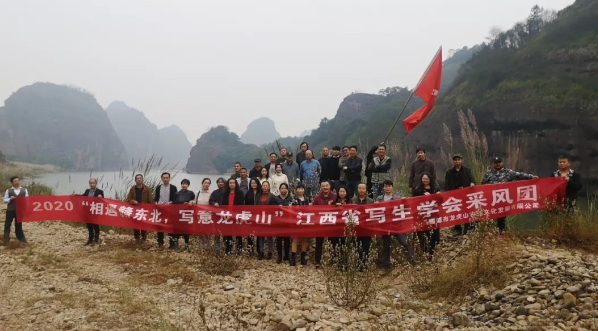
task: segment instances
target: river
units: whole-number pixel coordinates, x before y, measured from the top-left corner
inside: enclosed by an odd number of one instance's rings
[[[73,193],[81,194],[89,187],[88,182],[90,178],[98,178],[98,187],[104,191],[107,198],[114,198],[117,191],[121,192],[131,185],[133,181],[134,173],[130,171],[126,172],[114,171],[116,172],[62,172],[46,173],[38,175],[31,179],[25,179],[24,186],[29,185],[32,181],[52,187],[56,195],[65,195]],[[197,192],[201,187],[201,183],[204,178],[210,178],[212,182],[210,190],[216,189],[216,180],[220,177],[226,178],[231,175],[218,175],[190,174],[182,172],[172,172],[171,183],[180,188],[180,182],[185,178],[190,180],[191,184],[189,189]],[[147,177],[160,178],[160,172],[151,172]]]

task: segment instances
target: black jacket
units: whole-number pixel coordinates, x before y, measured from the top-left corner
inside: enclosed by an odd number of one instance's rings
[[[276,198],[272,193],[268,193],[268,198],[266,202],[266,205],[278,205],[277,199]],[[260,193],[256,199],[255,202],[256,205],[261,205],[261,198],[263,194],[264,193]]]
[[[336,170],[338,171],[338,159],[334,159],[331,156],[327,158],[321,157],[318,161],[320,164],[322,171],[321,169],[320,182],[321,182],[325,180],[331,180],[335,179],[331,177],[335,176],[334,175],[333,171]]]
[[[455,175],[459,172],[453,167],[446,171],[445,178],[444,190],[446,191],[455,190],[461,188],[470,187],[471,183],[475,184],[475,180],[470,169],[466,167],[462,166],[460,171],[461,173],[461,183],[456,182]]]
[[[306,160],[306,158],[305,154],[306,153],[301,152],[297,153],[296,158],[296,162],[299,164],[297,165],[301,165],[302,162]]]
[[[259,191],[258,189],[257,194],[254,194],[253,190],[250,189],[245,196],[245,205],[256,205],[258,204],[256,200],[260,195],[261,193],[260,189]]]
[[[170,185],[169,202],[173,202],[175,198],[175,196],[178,190],[177,191],[177,187],[171,184]],[[163,185],[161,183],[160,185],[156,187],[154,197],[154,202],[158,202],[160,197],[160,192]]]
[[[578,193],[583,187],[580,174],[572,170],[568,173],[569,180],[566,187],[566,199],[570,202],[577,199]],[[560,171],[556,170],[552,175],[554,177],[560,177]]]
[[[363,160],[359,157],[352,158],[350,158],[346,159],[344,165],[348,168],[345,172],[347,177],[347,181],[354,181],[361,180],[362,178],[362,174]]]
[[[338,181],[340,179],[340,175],[339,160],[342,158],[340,157],[337,158],[331,157],[329,161],[329,164],[331,168],[329,172],[330,180]]]
[[[229,192],[225,190],[222,194],[221,203],[222,206],[235,205],[244,205],[245,199],[243,192],[239,190],[236,190],[234,200],[232,204],[230,204],[229,197]]]
[[[375,152],[377,151],[378,147],[379,146],[374,146],[368,153],[366,157],[366,165],[369,165],[373,162]],[[373,171],[373,169],[368,166],[367,166],[365,172],[365,176],[369,179],[371,179]]]
[[[93,198],[94,197],[100,197],[98,196],[105,197],[104,194],[104,193],[101,189],[97,189],[96,187]],[[86,189],[84,193],[80,196],[89,196],[90,189]]]
[[[221,203],[222,205],[222,195],[224,194],[224,190],[219,189],[215,189],[211,194],[209,200],[209,205],[213,205],[217,203],[220,205]]]
[[[180,190],[182,191],[178,191],[175,195],[175,199],[173,200],[173,204],[183,204],[186,202],[195,201],[195,194],[194,192],[190,190],[185,190],[187,191]]]
[[[254,168],[251,169],[248,176],[250,178],[259,178],[261,170],[263,167],[258,170]]]

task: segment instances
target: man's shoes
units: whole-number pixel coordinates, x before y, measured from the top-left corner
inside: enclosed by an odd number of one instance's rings
[[[273,256],[273,253],[269,252],[267,256],[267,260],[271,260]]]
[[[91,247],[96,246],[97,242],[94,240],[95,241],[90,241],[92,242],[88,245]]]
[[[91,242],[93,241],[89,240],[83,245],[85,246],[89,246],[93,243]]]
[[[278,255],[277,260],[277,264],[282,264],[283,260],[283,259],[281,255]]]
[[[263,252],[259,252],[258,255],[258,260],[260,260],[260,261],[264,259],[264,254]]]
[[[291,255],[289,261],[290,266],[296,266],[296,255],[298,254],[294,253],[291,253]]]

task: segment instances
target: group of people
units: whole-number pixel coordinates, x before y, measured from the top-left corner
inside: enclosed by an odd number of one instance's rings
[[[373,204],[403,198],[395,189],[391,176],[392,163],[384,143],[373,147],[367,155],[366,162],[358,156],[358,146],[333,146],[331,155],[329,148],[324,147],[318,160],[314,159],[314,154],[305,142],[300,145],[300,152],[295,156],[285,148],[280,149],[280,156],[274,152],[269,155],[269,163],[262,167],[261,159],[254,159],[255,166],[249,171],[239,162],[234,163],[234,172],[230,178],[217,178],[216,189],[211,190],[212,181],[208,178],[202,179],[201,188],[196,194],[189,189],[190,181],[186,179],[181,180],[181,189],[170,183],[171,175],[166,172],[161,175],[162,184],[153,189],[144,184],[143,175],[137,174],[126,198],[129,203],[184,204],[211,205],[215,207],[237,205],[270,205],[289,206],[316,205]],[[288,261],[290,265],[307,265],[308,237],[257,237],[257,243],[252,236],[245,239],[246,246],[243,250],[243,238],[227,236],[223,238],[225,254],[242,254],[244,250],[253,255],[256,248],[258,260],[272,259],[275,245],[277,253],[277,263]],[[419,196],[440,193],[441,188],[437,181],[434,163],[427,158],[425,149],[418,147],[416,160],[411,164],[408,181],[410,196]],[[26,243],[21,224],[16,219],[14,198],[28,196],[27,190],[21,187],[18,176],[11,179],[12,187],[5,192],[4,202],[8,204],[4,234],[4,243],[9,241],[11,226],[14,219],[17,239]],[[453,167],[446,170],[444,180],[444,192],[472,186],[477,184],[471,170],[463,165],[463,155],[453,154]],[[558,170],[550,175],[564,178],[567,182],[565,208],[570,209],[575,207],[577,195],[582,187],[580,174],[572,170],[569,157],[561,155],[558,159]],[[479,184],[493,184],[538,178],[538,176],[505,168],[502,158],[496,157],[491,160],[491,166]],[[400,244],[408,261],[415,264],[414,254],[408,234],[382,236],[383,267],[389,269],[393,236]],[[440,229],[415,233],[421,248],[431,262],[436,247],[440,241]],[[361,260],[368,258],[371,242],[371,237],[358,237]],[[85,245],[97,245],[99,238],[99,225],[88,224],[88,240]],[[104,193],[98,188],[96,179],[89,179],[89,187],[82,195],[92,197],[103,197]],[[315,241],[315,267],[321,266],[324,238],[318,237]],[[170,249],[179,249],[180,234],[168,234]],[[469,230],[469,224],[452,228],[456,236],[466,234]],[[147,239],[146,231],[134,230],[135,241],[141,242]],[[344,244],[344,237],[328,238],[334,248]],[[505,231],[507,218],[498,218],[497,224],[499,231]],[[160,247],[164,245],[164,233],[157,233],[157,240]],[[189,251],[189,235],[184,235],[185,250]],[[218,236],[215,240],[218,251],[221,245]]]

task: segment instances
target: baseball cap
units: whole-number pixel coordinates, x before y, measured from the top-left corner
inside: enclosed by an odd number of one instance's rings
[[[261,159],[259,158],[257,158],[253,161],[256,162],[261,162]]]
[[[500,157],[495,157],[493,158],[492,158],[491,162],[494,163],[503,162],[502,158]]]
[[[462,155],[458,153],[455,153],[452,158],[454,161],[456,158],[460,158],[463,159]]]

